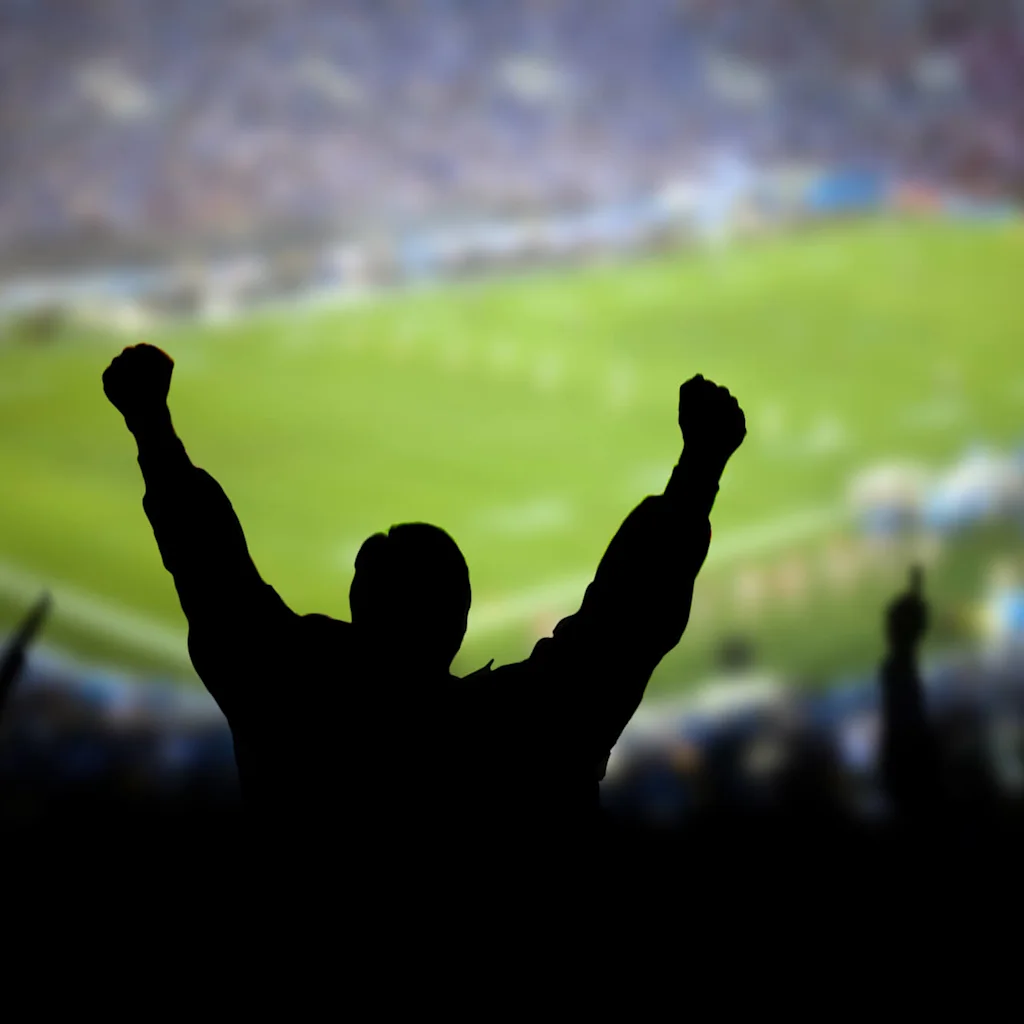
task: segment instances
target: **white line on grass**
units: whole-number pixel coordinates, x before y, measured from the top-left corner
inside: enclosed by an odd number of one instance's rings
[[[161,658],[182,668],[191,669],[185,633],[72,585],[50,579],[4,562],[0,562],[0,593],[28,605],[45,589],[54,595],[54,616],[69,626],[116,641],[133,650]],[[568,610],[572,604],[579,602],[592,578],[592,571],[555,580],[497,599],[478,603],[471,612],[470,626],[474,636],[490,635],[510,626],[528,622],[545,609]],[[826,506],[796,512],[757,526],[731,532],[713,541],[708,563],[717,565],[804,539],[829,528],[841,521],[842,509],[836,506]]]
[[[941,429],[955,424],[963,420],[968,410],[964,400],[955,396],[935,398],[911,407],[904,415],[904,422],[909,426],[926,430]]]
[[[499,339],[491,344],[488,356],[488,364],[493,371],[500,376],[505,377],[510,376],[515,369],[519,359],[519,352],[515,344],[509,340]]]
[[[533,384],[536,389],[545,392],[551,392],[558,389],[564,376],[564,361],[560,353],[554,352],[548,352],[539,356],[533,367]]]
[[[631,494],[642,494],[653,495],[661,493],[669,481],[673,466],[670,460],[658,463],[653,462],[636,468],[630,475],[626,484],[626,490]]]
[[[358,539],[350,538],[338,544],[334,550],[333,562],[338,569],[346,571],[353,570],[358,553],[369,534]]]
[[[843,521],[845,509],[840,503],[809,508],[784,515],[761,524],[733,531],[721,531],[712,542],[707,562],[710,565],[726,564],[739,558],[762,553],[822,533]]]
[[[158,656],[179,667],[191,669],[185,632],[177,630],[64,582],[51,580],[4,562],[0,562],[0,593],[28,605],[44,590],[49,590],[53,597],[53,616],[67,625],[94,635],[103,636],[139,652]]]
[[[636,383],[635,374],[631,366],[620,362],[609,369],[606,386],[606,404],[615,411],[621,411],[631,404],[636,392]]]
[[[806,443],[806,452],[810,455],[821,455],[833,453],[848,446],[849,442],[848,432],[842,421],[835,417],[823,417],[817,421]]]
[[[470,632],[476,636],[485,636],[531,620],[545,610],[568,611],[572,604],[581,602],[586,588],[593,578],[592,572],[564,577],[502,597],[474,605],[470,614]],[[759,525],[720,534],[712,543],[707,565],[722,565],[740,558],[761,553],[823,532],[842,521],[843,511],[841,506],[829,505],[811,508],[788,514]]]
[[[565,529],[572,523],[574,516],[572,508],[565,500],[555,497],[538,499],[519,505],[489,510],[478,518],[476,527],[484,532],[510,536],[531,536],[556,532]]]

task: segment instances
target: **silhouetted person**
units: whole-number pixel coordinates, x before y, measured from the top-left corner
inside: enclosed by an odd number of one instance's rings
[[[439,844],[452,827],[468,826],[484,835],[523,829],[572,828],[596,814],[599,782],[612,747],[638,705],[658,661],[678,642],[687,623],[694,581],[710,545],[709,515],[725,465],[746,434],[743,413],[727,391],[697,376],[680,388],[679,420],[686,446],[663,495],[647,498],[632,512],[612,541],[578,612],[566,619],[522,663],[456,680],[449,668],[465,634],[471,597],[468,568],[457,546],[443,530],[424,524],[405,524],[369,538],[359,551],[350,592],[352,624],[319,615],[298,616],[261,578],[249,555],[240,525],[220,485],[190,461],[174,431],[166,402],[174,363],[159,349],[141,344],[124,350],[104,373],[104,389],[136,438],[146,489],[144,503],[166,567],[172,574],[189,626],[189,650],[197,672],[221,707],[232,729],[244,799],[272,816],[320,815],[325,825],[348,813],[361,828],[435,825]],[[420,813],[431,805],[437,816],[428,820]]]
[[[29,612],[17,629],[12,635],[0,656],[0,722],[9,696],[18,677],[23,669],[28,649],[47,617],[51,603],[49,594],[43,594]]]
[[[909,589],[889,606],[886,615],[887,654],[881,669],[882,701],[882,723],[880,761],[883,784],[901,823],[915,825],[931,820],[939,808],[941,785],[940,765],[936,740],[928,718],[918,664],[918,648],[928,628],[928,608],[922,593],[922,573],[918,567],[911,570]]]

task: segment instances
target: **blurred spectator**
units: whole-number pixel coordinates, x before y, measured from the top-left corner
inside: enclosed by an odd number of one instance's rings
[[[6,647],[0,651],[0,722],[11,692],[23,668],[28,650],[45,620],[50,608],[50,598],[48,594],[44,594],[33,607],[17,630],[10,639]]]

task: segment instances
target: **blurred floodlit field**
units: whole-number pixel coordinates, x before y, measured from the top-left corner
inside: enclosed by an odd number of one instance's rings
[[[938,613],[937,643],[968,628],[994,565],[1020,558],[1020,531],[998,524],[953,542],[917,537],[882,547],[861,537],[844,503],[854,476],[895,458],[930,471],[951,465],[973,443],[1011,451],[1024,437],[1024,372],[1020,344],[1024,235],[1018,225],[962,225],[884,220],[834,226],[721,251],[653,258],[634,264],[432,289],[342,306],[283,308],[220,324],[113,332],[71,327],[44,345],[8,334],[0,344],[0,617],[8,624],[43,582],[58,597],[51,639],[81,654],[188,677],[184,623],[141,507],[142,484],[131,439],[101,393],[100,373],[122,344],[146,339],[164,346],[177,360],[171,411],[194,460],[221,481],[241,517],[257,566],[296,610],[345,615],[355,552],[366,535],[400,521],[427,520],[449,529],[468,557],[475,607],[459,669],[523,656],[562,614],[574,610],[609,538],[634,503],[663,487],[680,448],[675,406],[678,383],[699,371],[730,387],[747,411],[749,439],[728,470],[713,518],[712,556],[698,584],[692,629],[657,673],[654,691],[686,686],[706,673],[722,637],[737,632],[753,637],[759,659],[814,677],[874,660],[879,644],[878,611],[912,557],[926,561]]]

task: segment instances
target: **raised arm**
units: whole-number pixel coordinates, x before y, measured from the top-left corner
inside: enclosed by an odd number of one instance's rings
[[[880,762],[883,784],[896,812],[905,820],[915,820],[935,809],[940,795],[940,782],[937,745],[927,717],[923,691],[918,666],[918,649],[928,627],[928,608],[923,596],[921,571],[915,568],[911,572],[909,589],[891,604],[886,613],[887,652],[881,668],[882,708]]]
[[[190,628],[190,650],[198,672],[210,686],[209,675],[217,675],[225,648],[234,640],[247,639],[246,649],[251,649],[264,628],[280,624],[292,615],[272,588],[263,582],[251,558],[239,520],[220,485],[207,473],[193,465],[173,427],[167,401],[173,366],[171,358],[159,348],[144,344],[127,348],[113,361],[103,376],[104,393],[123,416],[138,445],[138,459],[146,487],[143,505],[152,526],[165,567],[171,573]]]
[[[607,549],[578,612],[558,624],[552,637],[538,642],[531,659],[553,686],[560,679],[569,681],[560,695],[568,699],[588,722],[586,730],[606,754],[640,703],[651,674],[664,656],[679,642],[688,622],[694,582],[708,552],[711,533],[709,517],[726,463],[745,438],[745,416],[728,390],[698,376],[686,382],[679,391],[679,422],[685,446],[663,494],[646,498],[625,520]]]
[[[18,677],[24,666],[28,650],[43,624],[50,610],[51,601],[49,593],[43,593],[10,638],[7,645],[0,654],[0,719],[9,696]]]

